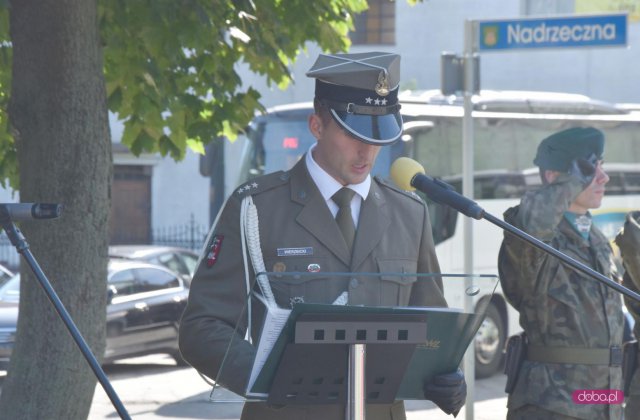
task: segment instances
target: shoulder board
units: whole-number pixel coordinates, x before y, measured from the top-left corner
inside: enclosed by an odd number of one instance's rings
[[[288,183],[290,176],[289,172],[279,171],[252,179],[242,184],[233,191],[233,196],[241,198],[250,195],[255,195],[281,185]]]
[[[393,182],[387,179],[383,178],[379,176],[375,176],[374,178],[378,183],[379,185],[390,189],[396,192],[411,198],[422,203],[424,203],[423,199],[413,191],[407,191],[400,188]]]

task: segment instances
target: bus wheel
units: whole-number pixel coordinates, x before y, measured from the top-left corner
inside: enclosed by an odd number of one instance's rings
[[[477,333],[474,341],[475,349],[475,370],[476,378],[485,378],[494,375],[502,367],[503,351],[506,338],[504,322],[496,306],[492,303],[487,306],[486,316]]]

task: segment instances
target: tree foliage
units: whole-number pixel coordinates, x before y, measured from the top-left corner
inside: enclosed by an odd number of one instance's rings
[[[180,160],[188,147],[202,151],[203,144],[220,134],[232,135],[245,126],[260,106],[258,92],[243,85],[235,66],[242,61],[271,84],[285,85],[290,81],[289,65],[307,42],[317,42],[324,50],[344,50],[348,45],[349,14],[367,7],[364,0],[45,0],[11,2],[0,0],[0,182],[17,187],[20,181],[22,200],[65,203],[64,217],[45,226],[26,223],[21,227],[40,263],[85,339],[99,358],[104,348],[107,255],[111,175],[111,144],[108,132],[107,107],[125,121],[123,140],[134,153],[159,152]],[[9,373],[0,394],[0,405],[7,418],[84,418],[89,411],[95,381],[26,266],[22,272],[19,326]]]
[[[9,37],[9,17],[6,3],[0,0],[0,184],[6,186],[8,180],[11,185],[17,185],[17,171],[16,164],[17,158],[13,138],[10,133],[8,113],[8,108],[11,77],[11,51]]]
[[[246,63],[252,71],[265,76],[268,83],[284,87],[291,81],[289,66],[307,42],[316,42],[325,50],[334,51],[345,50],[349,44],[347,34],[351,26],[350,15],[366,9],[366,0],[100,0],[98,6],[100,35],[103,43],[104,65],[109,110],[117,114],[125,126],[122,141],[135,154],[146,152],[159,152],[179,160],[184,157],[187,147],[203,153],[203,145],[221,134],[234,137],[261,108],[259,92],[250,87],[244,87],[237,71],[237,63]],[[17,187],[17,172],[15,148],[8,121],[7,110],[11,79],[11,46],[8,31],[8,4],[0,0],[0,181]]]

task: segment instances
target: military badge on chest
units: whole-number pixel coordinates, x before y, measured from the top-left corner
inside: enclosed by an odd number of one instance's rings
[[[207,267],[211,268],[217,261],[224,237],[223,235],[215,235],[211,243],[209,250],[206,257],[206,261]]]
[[[578,231],[582,234],[587,234],[590,232],[591,224],[592,226],[592,221],[590,217],[586,215],[581,215],[575,218],[575,225]]]

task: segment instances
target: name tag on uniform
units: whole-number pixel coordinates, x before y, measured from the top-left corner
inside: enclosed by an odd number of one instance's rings
[[[288,256],[306,256],[313,255],[313,247],[300,247],[298,248],[277,248],[277,255],[281,257]]]

